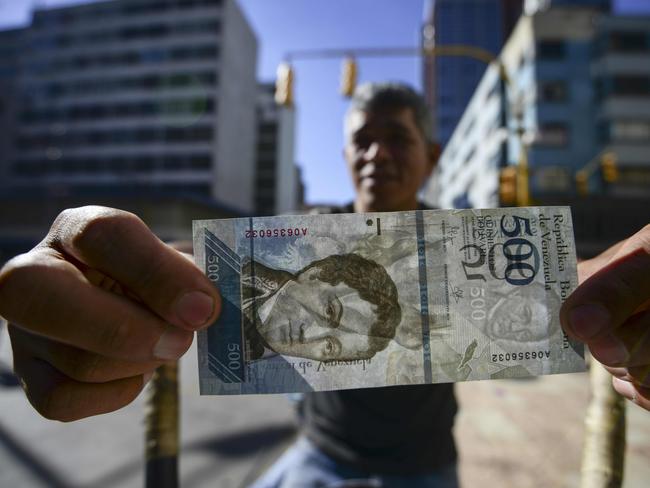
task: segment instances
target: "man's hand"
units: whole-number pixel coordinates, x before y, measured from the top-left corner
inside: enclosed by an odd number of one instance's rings
[[[0,312],[11,324],[9,328],[14,356],[14,367],[33,406],[46,418],[69,421],[118,409],[130,403],[139,393],[155,368],[163,362],[178,359],[190,347],[194,331],[211,323],[220,311],[220,298],[216,289],[188,257],[160,241],[137,216],[123,211],[99,207],[84,207],[64,211],[57,217],[45,239],[32,250],[9,261],[0,271]]]
[[[578,269],[581,284],[562,306],[560,317],[566,333],[587,344],[593,356],[600,362],[604,364],[613,376],[613,385],[617,392],[650,411],[650,224],[637,233],[594,258],[580,263]]]

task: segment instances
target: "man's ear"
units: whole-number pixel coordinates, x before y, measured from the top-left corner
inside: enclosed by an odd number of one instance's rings
[[[430,175],[437,164],[441,153],[441,147],[439,143],[435,142],[429,142],[427,146],[427,155],[429,167],[429,173]]]

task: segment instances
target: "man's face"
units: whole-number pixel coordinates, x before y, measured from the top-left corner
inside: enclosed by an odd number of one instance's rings
[[[287,283],[270,299],[258,309],[261,323],[258,330],[272,349],[281,354],[323,361],[364,359],[368,357],[369,341],[369,331],[376,318],[374,306],[360,297],[357,291],[342,283],[334,286],[314,278],[318,270],[310,269]]]
[[[344,153],[357,195],[355,205],[356,211],[387,211],[412,210],[417,208],[417,192],[429,176],[435,164],[437,155],[434,147],[428,144],[416,125],[413,112],[410,108],[388,108],[370,112],[357,110],[349,113],[346,122],[346,141]]]
[[[506,298],[499,304],[497,309],[488,324],[490,328],[490,334],[492,337],[517,341],[522,342],[533,342],[544,339],[550,335],[548,325],[547,310],[543,303],[533,299],[529,300],[517,294]]]

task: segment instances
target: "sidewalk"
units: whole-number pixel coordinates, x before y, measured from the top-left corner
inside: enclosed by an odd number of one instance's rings
[[[587,374],[553,376],[529,380],[460,383],[457,388],[461,409],[457,419],[456,432],[460,453],[460,475],[464,487],[489,486],[500,488],[578,487],[583,431],[583,417],[589,398]],[[119,412],[67,424],[47,421],[32,410],[19,387],[12,386],[7,371],[11,359],[7,335],[2,330],[0,339],[0,487],[51,487],[130,488],[143,486],[143,397]],[[181,486],[185,488],[237,488],[246,486],[284,450],[295,434],[292,409],[284,396],[202,397],[198,395],[195,351],[190,351],[181,362],[182,429]],[[628,405],[628,440],[625,488],[645,488],[650,478],[650,414],[633,405]]]
[[[589,399],[589,377],[587,373],[547,376],[534,379],[471,382],[459,384],[457,390],[461,406],[455,430],[459,445],[461,482],[463,487],[489,486],[501,488],[558,488],[579,486],[584,427],[584,417]],[[627,443],[624,488],[646,488],[650,483],[650,413],[633,404],[627,403]]]

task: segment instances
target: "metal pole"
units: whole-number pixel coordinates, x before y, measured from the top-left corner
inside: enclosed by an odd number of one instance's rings
[[[145,477],[145,488],[178,488],[179,412],[178,381],[178,363],[168,363],[158,368],[153,375],[149,388],[149,396],[147,400],[145,422],[146,426],[145,447],[146,466]]]
[[[585,442],[583,450],[581,488],[618,488],[622,486],[623,479],[626,437],[626,408],[625,399],[616,393],[611,384],[611,376],[607,370],[595,360],[591,360],[590,373],[592,392],[592,397],[585,420]]]

